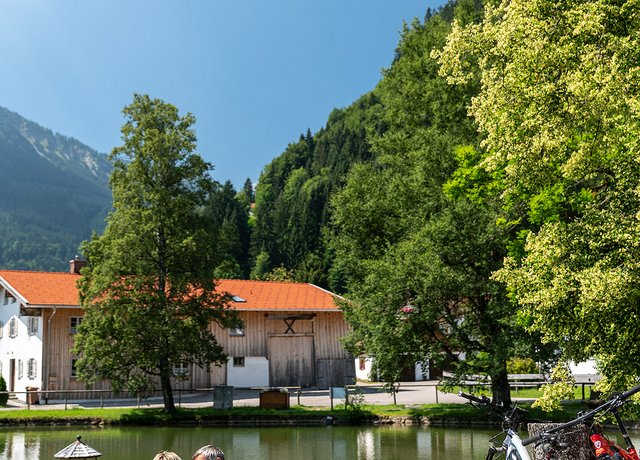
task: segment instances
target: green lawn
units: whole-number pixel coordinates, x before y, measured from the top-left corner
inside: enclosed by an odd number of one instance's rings
[[[542,391],[536,387],[518,388],[511,388],[511,397],[515,398],[536,399],[542,396]],[[447,389],[446,392],[458,394],[457,393],[461,390],[467,393],[478,394],[489,396],[491,396],[491,392],[489,388],[485,387],[473,387],[473,389],[466,387],[461,387],[455,386]],[[582,387],[577,385],[574,389],[574,400],[582,400]],[[585,386],[585,399],[589,399],[591,395],[591,387]],[[440,390],[444,392],[444,389]]]
[[[495,424],[499,419],[485,410],[479,409],[463,404],[431,404],[412,409],[401,405],[366,405],[348,408],[338,406],[332,411],[326,408],[319,408],[295,406],[285,410],[263,409],[256,407],[240,407],[227,410],[209,408],[187,409],[179,409],[173,414],[166,414],[161,409],[131,408],[48,410],[9,410],[0,412],[0,424],[50,424],[55,423],[96,424],[101,423],[119,425],[166,425],[188,423],[217,422],[224,424],[226,421],[283,419],[295,425],[295,420],[318,419],[329,416],[351,422],[358,423],[378,417],[401,416],[429,417],[433,420],[465,423],[472,421],[476,423]],[[583,405],[577,402],[565,405],[563,410],[549,414],[543,413],[538,409],[530,409],[530,404],[518,404],[521,408],[528,410],[533,418],[555,421],[570,420]]]

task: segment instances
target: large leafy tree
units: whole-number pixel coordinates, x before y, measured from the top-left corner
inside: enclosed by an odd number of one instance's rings
[[[481,77],[481,90],[471,104],[471,113],[486,136],[484,168],[504,174],[503,198],[514,219],[528,224],[530,231],[524,247],[514,252],[498,278],[507,282],[523,310],[523,320],[532,329],[540,331],[548,342],[558,341],[569,359],[599,358],[602,373],[621,384],[625,377],[639,376],[640,362],[637,328],[640,270],[639,177],[640,145],[640,114],[638,76],[640,72],[639,9],[637,2],[604,0],[531,1],[509,0],[489,7],[482,24],[454,27],[440,62],[451,82],[462,83]]]
[[[209,175],[210,165],[194,152],[196,140],[192,126],[195,120],[191,114],[180,116],[175,106],[145,95],[135,95],[133,103],[124,109],[126,121],[122,128],[123,145],[114,149],[109,156],[115,167],[110,180],[113,196],[113,210],[108,217],[105,231],[84,244],[83,251],[89,262],[80,281],[80,292],[85,318],[76,337],[75,351],[81,355],[77,370],[85,380],[107,379],[117,389],[126,386],[138,392],[160,382],[166,411],[175,410],[172,389],[172,369],[177,363],[191,363],[205,367],[225,361],[225,354],[210,331],[210,322],[215,321],[224,326],[232,324],[235,318],[226,307],[226,298],[215,290],[213,249],[214,237],[200,210],[212,185]]]
[[[353,352],[365,352],[374,356],[382,377],[390,383],[398,379],[403,368],[420,361],[445,362],[459,377],[480,373],[490,376],[495,400],[506,403],[510,401],[506,364],[511,357],[534,356],[539,339],[518,327],[512,305],[502,284],[492,279],[492,274],[501,267],[513,230],[511,226],[499,225],[502,210],[492,190],[499,177],[474,173],[478,157],[479,138],[472,120],[467,117],[467,107],[477,88],[473,82],[465,86],[450,87],[438,73],[438,64],[430,52],[444,46],[450,27],[445,14],[472,23],[481,15],[473,2],[459,2],[458,6],[431,17],[423,25],[417,22],[405,28],[395,61],[378,87],[389,128],[385,134],[371,139],[377,156],[373,162],[354,167],[343,190],[334,199],[333,215],[336,228],[337,265],[346,273],[350,303],[345,304],[345,315],[354,329],[347,342]]]

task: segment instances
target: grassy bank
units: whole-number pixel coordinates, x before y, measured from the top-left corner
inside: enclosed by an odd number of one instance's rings
[[[441,425],[461,425],[494,426],[499,424],[499,419],[486,411],[460,404],[433,404],[413,408],[397,405],[374,406],[366,405],[350,408],[338,407],[332,411],[326,408],[316,408],[296,406],[286,410],[261,409],[256,407],[239,407],[227,410],[209,408],[187,409],[178,409],[174,414],[167,414],[160,409],[136,408],[49,410],[12,410],[0,412],[0,425],[96,424],[119,425],[180,425],[185,424],[258,425],[279,424],[302,425],[319,424],[325,422],[328,416],[340,424],[383,422],[402,418],[415,420],[419,423],[429,423]],[[570,403],[561,411],[548,414],[536,409],[531,409],[527,403],[519,406],[529,411],[530,419],[557,421],[571,420],[582,407],[579,403]]]

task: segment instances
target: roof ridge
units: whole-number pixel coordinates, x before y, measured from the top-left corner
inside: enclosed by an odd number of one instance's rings
[[[276,284],[300,285],[307,286],[315,286],[312,284],[307,282],[291,281],[266,280],[255,280],[233,279],[228,279],[219,279],[216,281],[225,281],[238,282],[253,283]]]
[[[22,273],[39,274],[49,274],[49,275],[53,274],[58,275],[56,274],[72,275],[81,276],[78,274],[65,271],[53,271],[35,270],[31,270],[9,269],[0,269],[0,272]]]

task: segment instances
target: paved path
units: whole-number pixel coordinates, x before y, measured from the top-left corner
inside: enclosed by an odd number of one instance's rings
[[[437,381],[428,381],[424,382],[411,382],[401,383],[395,399],[395,403],[407,406],[419,406],[423,404],[444,403],[465,403],[463,399],[454,394],[437,391]],[[68,402],[66,408],[72,408],[81,407],[85,408],[106,407],[163,407],[162,397],[154,397],[139,401],[135,399],[88,400]],[[379,405],[394,404],[394,397],[382,390],[381,384],[358,384],[357,389],[362,392],[365,403]],[[176,405],[183,407],[210,407],[213,403],[213,392],[210,390],[179,395],[174,394]],[[320,407],[330,407],[331,401],[328,390],[302,389],[299,398],[299,404],[303,406]],[[234,389],[234,406],[259,406],[259,389]],[[65,409],[64,401],[50,401],[49,404],[32,405],[31,409]],[[9,410],[13,408],[27,408],[26,404],[11,399],[8,408],[1,410]],[[291,390],[290,405],[298,405],[298,395],[295,390]],[[334,405],[343,404],[343,399],[334,399]]]

